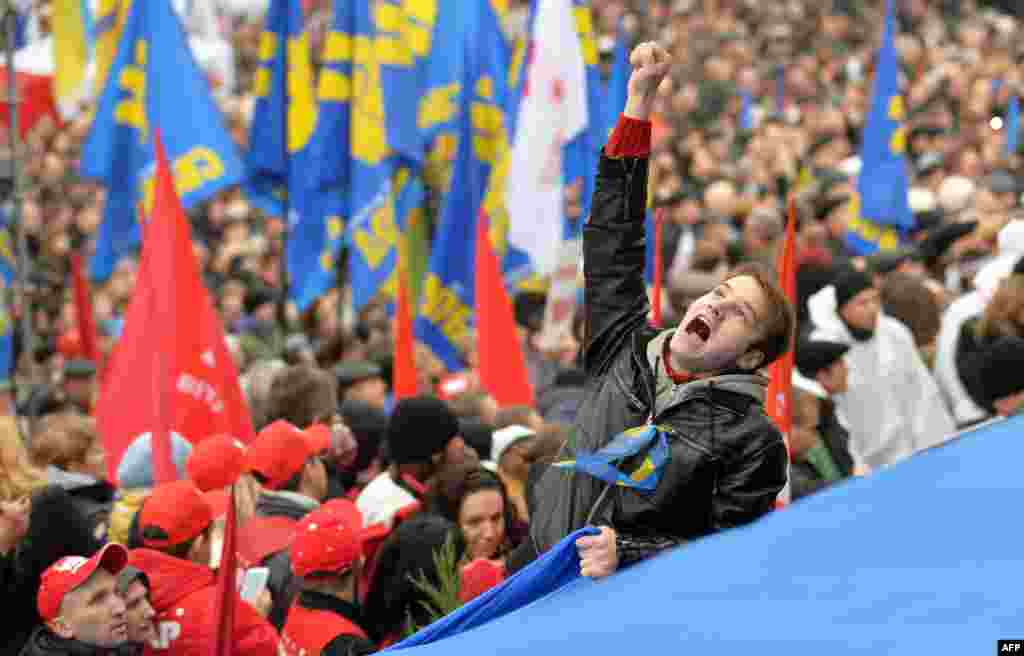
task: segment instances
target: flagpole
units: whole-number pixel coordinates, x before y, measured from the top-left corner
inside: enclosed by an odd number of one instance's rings
[[[33,354],[33,337],[31,312],[28,299],[29,261],[26,236],[21,219],[22,192],[21,187],[21,172],[19,164],[19,135],[17,79],[14,62],[17,27],[17,16],[12,1],[8,0],[3,4],[4,45],[7,74],[8,136],[10,148],[11,199],[11,224],[15,234],[17,256],[15,297],[20,311],[21,353]],[[27,361],[31,370],[33,361],[30,355]],[[13,373],[11,379],[13,385],[14,379]]]

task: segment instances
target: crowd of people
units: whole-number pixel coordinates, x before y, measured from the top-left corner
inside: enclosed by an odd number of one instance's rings
[[[1006,149],[1009,104],[1024,90],[1024,55],[1014,3],[895,0],[911,206],[916,225],[900,247],[862,257],[847,246],[884,3],[861,0],[762,2],[754,0],[592,0],[602,71],[608,75],[620,24],[635,43],[654,40],[634,51],[630,101],[605,150],[584,243],[586,299],[569,334],[553,341],[543,336],[544,292],[519,291],[514,306],[536,404],[500,408],[474,374],[474,343],[463,344],[467,370],[452,373],[422,344],[415,345],[419,395],[396,402],[392,396],[393,330],[383,302],[353,314],[346,278],[302,315],[280,312],[283,222],[257,210],[234,188],[191,211],[195,251],[217,305],[258,435],[247,445],[230,435],[172,438],[172,458],[182,480],[155,486],[149,442],[124,455],[112,481],[92,412],[104,360],[116,343],[135,282],[137,260],[121,259],[110,279],[92,288],[102,361],[84,361],[68,276],[72,252],[90,253],[103,211],[104,189],[77,176],[76,163],[90,124],[87,112],[61,126],[43,119],[25,137],[22,219],[33,262],[26,306],[12,308],[15,322],[31,324],[32,349],[14,331],[17,362],[10,390],[18,416],[0,419],[0,578],[11,602],[0,632],[0,652],[14,654],[207,654],[215,638],[214,605],[229,498],[235,498],[242,586],[235,610],[236,654],[363,654],[390,645],[501,582],[578,527],[598,524],[601,533],[578,542],[583,575],[601,577],[638,560],[769,513],[787,482],[794,501],[851,476],[866,476],[949,441],[959,430],[1024,408],[1024,219],[1021,156]],[[234,138],[245,147],[264,8],[259,2],[211,2],[212,23],[193,29],[192,40]],[[666,283],[661,297],[663,332],[650,328],[640,238],[647,193],[665,215],[661,259]],[[764,415],[764,368],[791,345],[795,350],[793,425],[786,444]],[[796,221],[797,298],[790,308],[773,279],[790,209]],[[627,449],[616,485],[581,469],[582,454],[602,454],[609,444]],[[313,53],[319,52],[331,3],[306,3]],[[522,33],[527,3],[511,2],[503,14],[510,39]],[[39,30],[48,30],[47,2],[37,2]]]

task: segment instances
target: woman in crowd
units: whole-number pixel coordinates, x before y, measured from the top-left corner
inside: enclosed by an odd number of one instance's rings
[[[503,483],[496,474],[480,466],[454,465],[448,467],[439,474],[437,486],[431,504],[433,511],[457,525],[466,543],[466,560],[485,559],[501,559],[512,546],[512,509]]]

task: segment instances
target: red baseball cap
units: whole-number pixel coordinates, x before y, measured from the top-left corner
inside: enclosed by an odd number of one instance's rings
[[[186,474],[202,492],[224,488],[233,484],[241,474],[245,464],[246,446],[232,436],[221,434],[204,439],[194,447],[186,463]]]
[[[124,547],[115,543],[109,543],[90,558],[78,556],[69,556],[62,558],[45,570],[41,577],[41,581],[37,596],[37,607],[41,618],[47,622],[56,618],[60,613],[60,608],[63,598],[88,580],[97,569],[101,567],[113,575],[117,575],[128,563],[128,552]]]
[[[146,547],[161,548],[172,547],[194,539],[212,523],[214,516],[210,503],[195,484],[187,479],[160,485],[154,488],[151,494],[145,501],[141,511],[139,525],[143,535],[143,542]],[[166,538],[146,538],[145,533],[148,527],[158,528],[166,534]]]
[[[292,569],[295,575],[302,577],[318,572],[344,573],[362,556],[363,540],[363,522],[361,513],[351,501],[344,499],[335,499],[325,504],[305,517],[297,524],[290,550]]]
[[[330,427],[324,424],[319,423],[309,426],[305,431],[305,433],[311,449],[314,454],[324,453],[330,450],[333,440],[333,433]]]
[[[246,459],[246,470],[261,474],[266,480],[264,486],[270,489],[278,489],[294,476],[301,471],[308,459],[321,451],[317,446],[315,439],[311,439],[306,433],[285,420],[278,420],[263,429],[249,446]]]

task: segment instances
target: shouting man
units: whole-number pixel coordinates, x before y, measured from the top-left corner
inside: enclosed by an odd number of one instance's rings
[[[578,540],[583,574],[595,578],[671,546],[756,519],[768,512],[786,481],[787,454],[782,436],[765,414],[763,404],[767,380],[756,372],[789,350],[795,321],[791,306],[775,282],[775,275],[757,268],[737,269],[711,292],[693,302],[678,327],[661,332],[648,327],[648,303],[644,280],[644,217],[647,198],[651,124],[649,120],[658,87],[671,65],[666,51],[652,42],[634,49],[627,104],[600,161],[591,217],[584,229],[586,336],[584,359],[589,391],[559,464],[544,471],[529,494],[531,505],[531,537],[509,557],[508,568],[514,571],[576,529],[589,524],[602,527],[599,535]],[[602,458],[605,467],[584,466]]]

